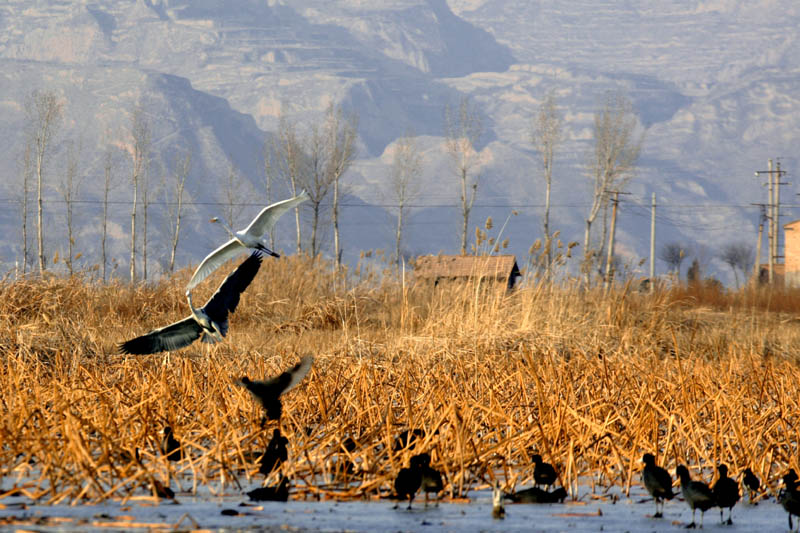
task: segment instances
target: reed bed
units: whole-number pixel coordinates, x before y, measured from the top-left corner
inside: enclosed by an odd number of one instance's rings
[[[263,481],[254,462],[269,440],[273,426],[260,427],[261,409],[233,380],[243,375],[258,379],[277,374],[307,352],[316,356],[310,376],[284,397],[283,433],[289,438],[289,461],[282,469],[291,477],[294,497],[376,498],[390,493],[392,479],[413,453],[428,451],[446,479],[446,494],[454,500],[494,482],[508,489],[531,483],[533,452],[558,465],[560,479],[574,497],[586,498],[586,484],[599,496],[612,487],[628,488],[638,482],[642,453],[651,452],[668,468],[684,462],[709,477],[713,466],[724,461],[735,474],[748,465],[774,489],[787,466],[797,468],[800,437],[800,335],[793,315],[768,310],[771,302],[779,301],[786,312],[790,297],[698,297],[680,289],[641,295],[622,286],[608,294],[563,286],[536,285],[509,292],[484,283],[438,286],[408,285],[380,272],[335,277],[328,266],[292,257],[278,261],[267,260],[233,316],[227,341],[214,347],[198,343],[177,352],[143,357],[118,355],[114,344],[187,315],[183,293],[189,271],[152,285],[98,284],[77,277],[7,281],[0,285],[0,388],[4,415],[0,421],[0,472],[5,478],[3,495],[22,494],[42,503],[71,503],[147,497],[156,480],[181,489],[210,494],[253,486]],[[172,465],[158,452],[159,430],[172,425],[188,459]],[[405,449],[392,449],[398,432],[418,428],[426,435]],[[197,302],[210,295],[226,272],[219,272],[198,291]],[[341,446],[349,436],[357,445],[351,452]]]

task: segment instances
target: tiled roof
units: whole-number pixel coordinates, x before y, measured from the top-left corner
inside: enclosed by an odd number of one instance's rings
[[[489,277],[506,280],[513,275],[520,275],[514,255],[479,256],[439,255],[437,256],[423,256],[416,258],[415,269],[415,275],[420,278],[444,278],[467,277]]]

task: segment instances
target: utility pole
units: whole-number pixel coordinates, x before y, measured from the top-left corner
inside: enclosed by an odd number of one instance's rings
[[[612,193],[614,196],[611,200],[613,204],[612,209],[612,217],[609,238],[608,250],[605,273],[606,273],[605,290],[609,290],[613,281],[614,273],[612,267],[612,263],[614,251],[615,236],[617,212],[620,194],[631,194],[618,191],[606,191],[606,193]]]
[[[780,170],[780,163],[778,162],[776,170],[773,170],[773,159],[768,159],[768,170],[754,172],[757,177],[763,174],[767,174],[768,178],[768,195],[769,199],[767,212],[769,220],[768,233],[768,282],[771,286],[774,281],[775,260],[779,258],[778,250],[779,232],[780,185],[785,185],[789,182],[782,182],[780,178],[785,172]]]
[[[653,191],[651,202],[651,217],[650,240],[650,261],[649,268],[650,290],[651,294],[654,290],[655,282],[655,226],[656,204],[656,195]]]
[[[753,280],[756,285],[760,282],[760,277],[761,246],[762,246],[764,222],[767,220],[766,204],[752,204],[760,206],[760,210],[759,225],[755,258],[755,263],[753,269]]]

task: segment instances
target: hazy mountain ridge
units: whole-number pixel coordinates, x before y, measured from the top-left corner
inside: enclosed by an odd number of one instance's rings
[[[347,178],[353,206],[343,209],[344,245],[350,260],[362,248],[391,246],[391,221],[384,207],[367,208],[365,204],[391,204],[381,185],[388,172],[392,142],[408,130],[416,131],[424,148],[426,188],[416,207],[410,223],[408,249],[420,253],[454,249],[457,243],[456,187],[450,180],[440,137],[444,105],[467,93],[485,112],[486,133],[481,142],[481,184],[471,225],[481,225],[488,214],[504,221],[514,205],[520,209],[505,231],[520,259],[540,233],[541,189],[538,158],[529,145],[530,118],[547,90],[556,91],[564,118],[566,138],[556,155],[553,224],[566,240],[579,239],[588,195],[583,167],[591,141],[592,115],[603,92],[621,88],[630,94],[646,136],[640,171],[620,216],[620,248],[634,259],[646,253],[649,230],[640,209],[656,191],[660,203],[678,206],[706,203],[733,205],[687,214],[685,208],[666,208],[660,214],[659,238],[719,243],[756,235],[757,211],[743,207],[766,196],[752,170],[764,168],[767,157],[782,155],[785,169],[796,168],[797,117],[800,112],[797,24],[800,8],[787,1],[761,2],[676,0],[645,9],[610,1],[550,4],[515,0],[397,0],[376,5],[358,0],[278,2],[240,1],[220,8],[216,2],[176,1],[127,3],[116,0],[29,3],[15,0],[0,9],[0,119],[6,127],[0,136],[8,150],[0,165],[6,176],[18,176],[24,96],[34,87],[59,90],[69,104],[62,139],[82,137],[89,180],[101,180],[100,155],[109,140],[120,145],[132,106],[142,94],[153,115],[158,140],[154,174],[166,174],[179,146],[192,146],[197,163],[187,188],[195,202],[214,201],[231,159],[254,191],[263,191],[260,149],[282,106],[303,126],[334,101],[356,110],[360,117],[360,157]],[[223,233],[209,232],[204,219],[215,207],[191,206],[178,259],[195,262]],[[16,213],[10,210],[0,220],[7,235],[18,235]],[[11,237],[0,248],[6,262],[19,253],[18,237]],[[124,262],[127,240],[114,241],[115,255]],[[14,179],[8,179],[3,192],[9,201],[15,196]],[[121,184],[114,194],[124,202],[128,186]],[[124,180],[128,169],[120,159],[119,179]],[[87,232],[84,247],[91,250],[91,232]],[[123,216],[117,222],[121,233],[126,226]],[[84,193],[97,196],[97,186]]]

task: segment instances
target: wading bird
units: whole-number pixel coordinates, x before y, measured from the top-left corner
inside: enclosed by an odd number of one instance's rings
[[[413,500],[422,483],[422,473],[425,460],[422,456],[428,454],[422,454],[411,457],[409,467],[400,469],[394,482],[394,487],[397,498],[403,500],[408,499],[408,504],[407,509],[411,509]],[[398,508],[396,504],[394,508]]]
[[[557,477],[556,471],[552,465],[543,461],[541,456],[538,454],[534,454],[531,458],[535,465],[533,474],[535,486],[543,485],[549,487],[556,481]]]
[[[183,452],[179,441],[175,437],[171,426],[165,426],[162,431],[163,435],[160,445],[160,450],[169,461],[181,461],[183,458]]]
[[[240,295],[252,281],[258,272],[262,260],[260,252],[256,251],[238,266],[222,283],[215,293],[202,308],[195,308],[192,303],[191,293],[187,291],[186,296],[191,312],[190,316],[172,324],[120,344],[119,348],[122,354],[146,355],[167,350],[172,351],[189,345],[202,336],[203,342],[212,343],[222,341],[228,330],[228,314],[234,312],[240,300]]]
[[[438,498],[439,494],[443,489],[443,480],[440,472],[430,466],[431,458],[428,453],[423,453],[412,457],[412,461],[416,460],[419,466],[421,474],[421,488],[424,493],[425,501],[425,507],[428,507],[429,493],[434,493],[438,507]]]
[[[307,192],[303,190],[298,196],[275,203],[261,210],[258,214],[245,229],[235,232],[226,227],[232,238],[205,257],[195,271],[187,286],[187,291],[191,290],[215,270],[227,261],[249,248],[264,252],[275,257],[280,257],[277,253],[267,248],[262,241],[263,236],[271,230],[282,215],[292,208],[309,199]],[[211,219],[220,222],[218,219]]]
[[[792,520],[792,515],[800,517],[800,493],[797,489],[797,475],[793,469],[783,476],[785,486],[779,493],[779,501],[783,507],[788,513],[789,531],[794,531]],[[800,524],[800,519],[797,523]]]
[[[246,376],[236,380],[236,384],[247,388],[250,393],[255,397],[266,411],[266,415],[262,422],[262,426],[268,420],[279,420],[282,413],[281,395],[295,386],[305,377],[311,367],[313,360],[313,356],[307,355],[300,360],[294,367],[270,379],[261,381],[253,381]]]
[[[506,495],[506,498],[515,503],[521,503],[525,504],[532,503],[538,504],[555,503],[562,503],[568,495],[566,489],[560,487],[549,492],[536,486],[514,492]]]
[[[738,483],[733,479],[727,476],[728,470],[726,464],[721,464],[716,468],[718,469],[719,477],[713,488],[713,493],[716,501],[716,505],[720,507],[720,517],[721,523],[733,524],[732,519],[732,508],[737,503],[740,498]],[[723,518],[723,511],[725,507],[729,508],[729,517],[726,523]]]
[[[758,503],[753,501],[753,497],[754,493],[757,494],[760,488],[760,481],[758,477],[754,474],[750,468],[746,468],[743,473],[742,483],[747,491],[748,495],[748,502],[752,504],[756,504]]]
[[[672,488],[672,479],[667,470],[655,464],[655,457],[648,453],[643,455],[643,460],[645,467],[642,472],[642,480],[647,490],[654,498],[656,506],[656,511],[653,517],[658,518],[663,517],[663,511],[664,501],[672,499],[674,495]],[[659,502],[662,505],[659,511]]]
[[[495,519],[505,519],[505,508],[503,502],[503,494],[499,487],[495,484],[493,487],[493,502],[492,517]]]
[[[685,527],[690,528],[696,528],[695,513],[696,509],[701,509],[701,521],[700,528],[703,527],[704,512],[716,505],[713,492],[704,482],[692,480],[687,467],[683,465],[679,465],[675,471],[680,479],[682,495],[692,510],[692,522]]]

